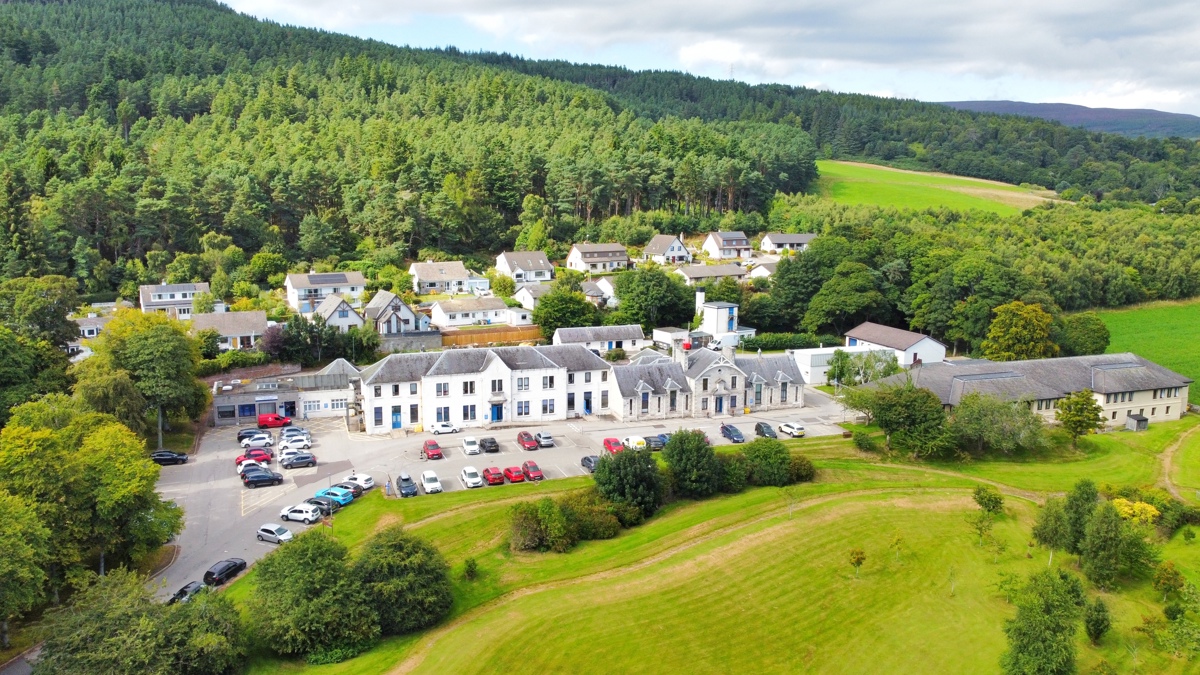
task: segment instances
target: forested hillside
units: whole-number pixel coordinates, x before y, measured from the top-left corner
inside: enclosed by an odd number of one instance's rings
[[[1063,192],[1070,188],[1121,200],[1154,202],[1170,195],[1186,202],[1200,194],[1200,148],[1187,139],[1135,138],[1091,132],[1045,120],[960,111],[941,104],[824,91],[776,84],[754,86],[672,72],[648,71],[636,72],[620,67],[528,60],[504,54],[463,54],[464,58],[583,85],[608,93],[628,109],[656,118],[669,115],[707,120],[778,121],[798,124],[811,135],[824,157],[877,159],[901,165],[1008,182],[1038,184]]]

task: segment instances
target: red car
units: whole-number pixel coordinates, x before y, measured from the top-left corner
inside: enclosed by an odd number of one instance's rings
[[[272,456],[266,451],[259,449],[251,449],[244,454],[238,457],[235,461],[235,466],[239,465],[245,461],[250,460],[266,463],[270,463],[272,460]]]
[[[521,467],[509,467],[503,470],[504,477],[508,479],[512,483],[524,482],[525,478]]]
[[[539,481],[544,479],[543,474],[535,462],[528,461],[523,463],[522,468],[522,472],[525,479],[529,481]]]
[[[430,439],[425,441],[423,445],[423,450],[427,459],[443,459],[444,457],[442,450],[435,440]]]
[[[505,481],[504,475],[498,467],[491,467],[483,470],[481,475],[488,485],[502,485]]]
[[[272,427],[283,427],[291,425],[291,419],[287,417],[271,413],[273,414],[260,414],[258,417],[258,428],[262,429]]]
[[[517,441],[518,445],[524,450],[536,450],[539,446],[533,435],[529,432],[525,431],[518,432]]]
[[[603,441],[603,446],[605,450],[612,454],[618,453],[624,451],[624,446],[620,440],[616,438],[605,438]]]

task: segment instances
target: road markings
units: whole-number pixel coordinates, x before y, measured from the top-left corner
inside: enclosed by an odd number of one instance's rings
[[[294,482],[287,481],[283,485],[276,487],[267,487],[252,490],[244,487],[241,496],[241,516],[244,517],[275,500],[281,495],[286,494],[298,488]]]

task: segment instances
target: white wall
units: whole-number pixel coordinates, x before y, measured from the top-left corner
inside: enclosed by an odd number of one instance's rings
[[[897,351],[897,358],[902,366],[909,367],[915,363],[915,358],[919,357],[921,363],[926,364],[944,362],[946,354],[946,347],[933,339],[927,337],[903,352]]]

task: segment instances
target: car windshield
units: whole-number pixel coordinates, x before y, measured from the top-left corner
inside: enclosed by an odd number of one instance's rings
[[[280,536],[287,532],[286,528],[280,527],[279,527],[273,530],[275,534]]]
[[[468,471],[466,474],[469,479],[473,479],[478,477],[478,473],[473,471]]]
[[[535,471],[539,470],[537,465],[533,463],[529,463],[527,466],[530,471]]]

